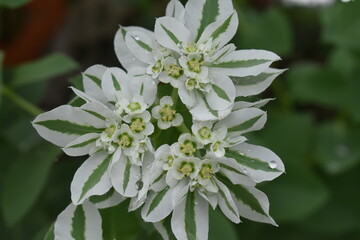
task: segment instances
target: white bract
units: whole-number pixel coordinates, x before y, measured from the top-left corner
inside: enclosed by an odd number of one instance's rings
[[[257,183],[273,180],[284,172],[284,165],[276,154],[268,149],[247,143],[246,133],[259,130],[264,126],[267,116],[260,108],[273,99],[266,99],[249,102],[247,97],[262,93],[283,70],[269,68],[272,63],[280,59],[276,54],[262,50],[238,50],[229,42],[237,31],[238,17],[231,0],[189,0],[184,7],[178,0],[170,0],[166,10],[166,16],[156,19],[154,32],[138,27],[121,27],[115,37],[115,51],[120,62],[127,72],[119,68],[94,65],[83,73],[83,90],[72,88],[74,92],[83,102],[77,106],[64,105],[38,116],[32,123],[43,138],[63,148],[64,152],[70,156],[89,156],[76,172],[70,188],[72,203],[59,215],[54,228],[55,239],[102,239],[101,218],[98,209],[113,207],[130,197],[129,212],[141,208],[141,217],[148,222],[152,222],[164,239],[195,239],[204,240],[208,239],[209,205],[214,209],[219,207],[226,217],[238,224],[241,217],[276,225],[269,213],[269,202],[265,194],[255,188]],[[84,224],[81,228],[76,225],[80,221]]]

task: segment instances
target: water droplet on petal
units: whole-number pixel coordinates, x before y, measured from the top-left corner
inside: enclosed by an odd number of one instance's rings
[[[137,190],[141,190],[143,187],[143,182],[140,180],[136,182],[136,188]]]
[[[139,36],[135,35],[134,38],[135,40],[139,40],[140,39]]]
[[[193,203],[196,205],[198,205],[198,202],[196,201]]]
[[[247,174],[247,170],[244,166],[243,169],[243,173]]]
[[[239,154],[243,156],[245,154],[243,152],[239,152]]]
[[[273,169],[277,168],[277,162],[275,161],[270,161],[268,164],[271,169]]]

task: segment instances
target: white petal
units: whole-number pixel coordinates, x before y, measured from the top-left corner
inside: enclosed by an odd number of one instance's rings
[[[104,73],[107,68],[105,66],[101,65],[95,65],[91,67],[87,68],[83,74],[83,84],[85,93],[103,103],[107,103],[109,101],[108,100],[105,96],[101,87],[102,77]]]
[[[155,82],[150,76],[144,76],[146,75],[143,76],[133,77],[130,82],[129,84],[130,90],[132,94],[133,97],[140,96],[142,96],[146,104],[147,103],[150,107],[154,101],[156,97],[157,91],[157,86]]]
[[[127,46],[134,56],[139,59],[139,60],[148,64],[151,64],[155,62],[155,61],[151,53],[156,46],[154,35],[155,34],[148,34],[142,31],[138,31],[134,30],[136,31],[129,31],[126,35],[125,39]]]
[[[190,42],[191,34],[189,30],[185,28],[185,26],[174,18],[168,17],[161,17],[156,20],[155,27],[155,33],[156,39],[161,45],[165,47],[173,50],[177,52],[180,52],[179,44],[184,43]]]
[[[238,210],[233,200],[229,190],[222,182],[216,179],[216,182],[219,188],[218,201],[219,206],[225,216],[235,223],[239,223],[240,221]]]
[[[121,69],[120,68],[112,67],[114,68],[109,68],[105,71],[103,75],[102,88],[109,101],[117,102],[118,101],[117,97],[120,93],[121,96],[129,99],[131,96],[129,91],[129,87],[128,87],[130,80],[129,76]]]
[[[252,108],[252,107],[256,108],[260,108],[264,106],[269,102],[275,99],[276,98],[265,98],[267,99],[262,99],[255,102],[240,101],[236,101],[234,104],[233,111],[234,111],[245,108]]]
[[[81,205],[77,206],[70,204],[58,217],[55,223],[54,228],[55,240],[75,239],[74,233],[75,234],[83,235],[84,239],[93,240],[98,240],[102,239],[102,223],[101,217],[98,211],[95,206],[91,203],[86,201]],[[84,222],[84,229],[76,228],[75,221]]]
[[[176,18],[174,19],[178,20],[178,21],[183,23],[184,21],[185,9],[183,5],[182,5],[180,1],[176,0],[171,0],[168,4],[166,10],[166,16]]]
[[[95,208],[102,209],[109,208],[115,206],[116,206],[125,200],[127,199],[122,196],[112,188],[105,194],[101,196],[94,196],[90,197],[90,201],[97,207]]]
[[[243,173],[244,170],[241,165],[237,163],[234,159],[228,158],[222,158],[220,159],[219,160],[220,168],[220,172],[232,182],[232,184],[240,184],[248,186],[255,186],[256,184],[253,180]]]
[[[175,208],[172,216],[171,223],[172,230],[177,239],[197,239],[206,240],[208,239],[209,223],[208,209],[209,203],[196,191],[192,193],[188,193],[187,197],[177,206]],[[195,225],[192,224],[195,223]]]
[[[186,106],[191,107],[195,105],[196,101],[195,91],[191,91],[187,90],[184,84],[182,82],[179,86],[178,90],[179,96],[181,100]]]
[[[109,191],[112,186],[110,181],[109,174],[109,168],[111,159],[111,155],[108,155],[106,152],[102,151],[93,155],[86,160],[78,169],[75,174],[71,184],[71,196],[73,204],[80,204],[86,199],[91,196],[96,195],[100,195],[104,194]]]
[[[224,75],[220,75],[215,73],[211,75],[213,76],[212,77],[215,81],[212,88],[210,92],[205,94],[208,102],[211,107],[215,110],[222,110],[227,109],[233,105],[235,97],[235,88],[230,78]]]
[[[32,124],[39,134],[41,136],[52,143],[61,147],[65,147],[65,146],[79,137],[85,134],[90,133],[98,133],[102,132],[102,128],[106,128],[104,121],[85,111],[79,108],[67,105],[63,105],[52,110],[39,115],[35,119]]]
[[[72,156],[80,156],[89,154],[91,148],[94,147],[95,143],[95,141],[99,138],[99,134],[97,133],[90,133],[84,135],[69,143],[63,150],[67,155]]]

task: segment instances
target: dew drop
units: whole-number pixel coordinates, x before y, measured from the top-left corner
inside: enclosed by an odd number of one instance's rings
[[[243,173],[247,174],[247,170],[244,166],[243,169]]]
[[[136,188],[137,190],[141,190],[143,187],[143,182],[140,180],[136,182]]]
[[[134,38],[136,40],[140,40],[139,36],[135,35]]]
[[[277,162],[275,161],[270,161],[268,164],[271,169],[273,169],[277,168]]]
[[[196,205],[198,205],[198,202],[196,201],[193,203]]]

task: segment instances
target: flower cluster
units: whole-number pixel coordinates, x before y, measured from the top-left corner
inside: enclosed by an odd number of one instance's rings
[[[43,138],[63,148],[68,156],[90,156],[77,171],[71,184],[72,203],[58,217],[54,230],[56,239],[77,239],[74,234],[81,234],[86,239],[102,239],[101,219],[98,209],[113,207],[129,197],[129,211],[141,209],[141,217],[148,222],[152,222],[164,239],[170,239],[172,234],[178,239],[208,239],[209,207],[219,207],[226,217],[238,224],[241,217],[276,225],[269,213],[269,203],[266,195],[254,187],[257,183],[274,179],[284,172],[283,163],[274,153],[263,147],[249,144],[244,134],[261,129],[266,121],[266,112],[259,109],[272,99],[249,102],[245,97],[258,94],[265,90],[283,70],[269,68],[272,63],[280,59],[276,54],[262,50],[238,50],[229,42],[237,31],[238,17],[231,0],[189,0],[184,7],[178,0],[170,0],[166,10],[166,16],[156,19],[154,32],[138,27],[121,27],[115,37],[115,51],[125,71],[117,67],[92,66],[83,73],[83,89],[71,88],[83,103],[78,106],[64,105],[38,116],[32,123]],[[75,221],[83,221],[83,229],[76,229]],[[171,224],[165,224],[169,218]]]

